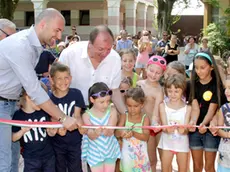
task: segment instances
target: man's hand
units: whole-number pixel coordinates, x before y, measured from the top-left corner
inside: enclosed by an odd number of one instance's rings
[[[66,118],[63,122],[62,125],[63,123],[64,128],[68,130],[68,131],[72,131],[78,128],[77,124],[77,120],[73,117],[66,116]]]

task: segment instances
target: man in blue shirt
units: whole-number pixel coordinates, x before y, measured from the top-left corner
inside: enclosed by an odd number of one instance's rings
[[[123,49],[128,49],[132,48],[132,46],[133,42],[131,40],[127,39],[127,31],[125,30],[121,30],[120,33],[121,38],[118,42],[117,40],[116,51],[119,51]]]
[[[157,55],[163,56],[161,55],[163,55],[165,51],[165,47],[168,42],[168,35],[167,31],[164,31],[162,34],[163,38],[159,41],[158,42],[156,47]]]
[[[0,114],[0,118],[7,119],[11,119],[16,107],[16,102],[19,98],[23,86],[29,96],[36,104],[53,118],[61,122],[65,128],[71,131],[77,128],[77,121],[72,117],[67,116],[53,104],[46,92],[42,89],[37,77],[34,69],[39,60],[40,55],[43,50],[42,45],[53,45],[57,39],[61,39],[65,24],[65,20],[61,13],[54,9],[48,8],[38,15],[35,20],[35,25],[28,29],[19,32],[8,37],[0,42]],[[0,142],[0,172],[10,172],[11,168],[11,127],[7,125],[0,125],[0,133],[1,137]]]

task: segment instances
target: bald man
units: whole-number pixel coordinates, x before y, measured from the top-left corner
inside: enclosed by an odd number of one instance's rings
[[[46,92],[41,88],[41,84],[38,80],[34,69],[43,50],[43,45],[48,45],[52,46],[56,41],[57,39],[61,39],[65,24],[65,20],[59,11],[49,8],[39,14],[35,21],[35,25],[30,28],[12,35],[0,41],[0,85],[0,118],[7,119],[11,119],[16,107],[16,103],[23,87],[29,96],[34,102],[36,104],[53,118],[61,122],[65,128],[71,131],[77,128],[77,122],[75,118],[67,116],[53,104]],[[10,172],[11,160],[11,127],[7,125],[0,125],[0,172]],[[8,36],[8,32],[4,28],[0,28],[2,33]]]

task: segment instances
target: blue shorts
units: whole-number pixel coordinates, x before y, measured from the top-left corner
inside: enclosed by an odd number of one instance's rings
[[[135,66],[135,68],[146,68],[146,64],[140,63],[136,63]]]
[[[204,151],[211,152],[217,152],[218,150],[219,143],[220,141],[220,137],[218,136],[213,136],[208,130],[206,133],[202,134],[199,133],[199,131],[194,131],[196,132],[190,132],[189,135],[189,146],[191,150],[198,150],[203,149]]]
[[[217,172],[230,172],[230,168],[228,168],[224,167],[219,164],[218,163]]]

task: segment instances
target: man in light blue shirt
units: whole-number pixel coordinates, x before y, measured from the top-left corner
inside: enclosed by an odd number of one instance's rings
[[[121,30],[120,33],[121,38],[118,42],[117,40],[116,51],[119,51],[123,49],[128,49],[132,48],[133,42],[131,40],[127,39],[127,31],[125,30]]]
[[[1,41],[0,42],[0,114],[0,118],[7,119],[12,119],[12,115],[16,106],[16,102],[19,98],[22,88],[24,88],[31,99],[42,109],[52,116],[52,118],[60,121],[67,130],[73,130],[77,128],[77,122],[74,118],[67,116],[53,104],[46,92],[42,89],[34,69],[39,59],[40,55],[43,50],[42,45],[53,45],[56,40],[60,39],[65,25],[65,19],[58,10],[48,8],[39,14],[35,21],[35,26],[12,35]],[[0,125],[0,172],[10,172],[11,168],[11,127],[7,125]]]

